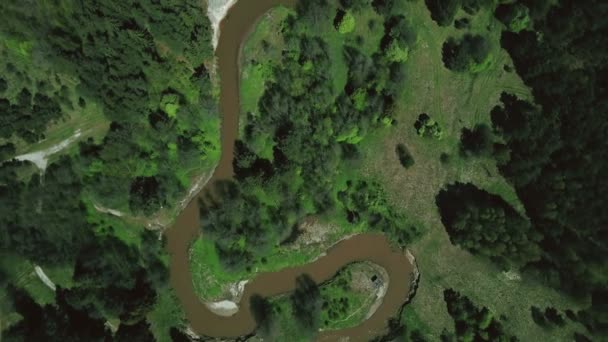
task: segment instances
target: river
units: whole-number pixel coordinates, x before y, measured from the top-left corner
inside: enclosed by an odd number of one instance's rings
[[[386,330],[387,320],[397,314],[409,295],[413,274],[413,266],[402,250],[393,250],[384,236],[377,234],[360,234],[340,242],[328,250],[325,255],[306,265],[287,268],[277,272],[260,273],[245,286],[238,312],[233,316],[225,317],[214,314],[195,294],[189,267],[189,246],[200,234],[198,202],[195,198],[180,214],[172,227],[166,231],[168,249],[170,256],[170,280],[182,305],[191,328],[198,334],[213,337],[237,337],[252,333],[255,329],[255,323],[249,309],[249,299],[253,293],[268,297],[292,291],[295,286],[295,278],[302,273],[308,273],[318,284],[333,277],[338,270],[349,263],[367,260],[384,267],[389,275],[390,284],[382,304],[371,317],[356,327],[335,331],[325,331],[319,334],[318,340],[336,341],[342,337],[349,337],[353,340],[366,340]],[[230,10],[220,25],[221,33],[216,51],[221,82],[220,91],[220,110],[222,118],[221,133],[221,142],[222,154],[218,165],[202,193],[218,180],[230,179],[233,175],[232,163],[235,140],[238,134],[239,100],[239,86],[240,72],[239,68],[240,48],[250,30],[260,17],[273,7],[278,5],[295,6],[295,0],[243,0],[236,3]]]

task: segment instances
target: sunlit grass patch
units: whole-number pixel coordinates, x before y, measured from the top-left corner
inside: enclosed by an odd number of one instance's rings
[[[460,10],[456,18],[466,16],[471,18],[471,29],[467,31],[450,27],[442,28],[432,21],[423,2],[406,3],[408,17],[412,19],[420,37],[418,47],[412,50],[406,65],[407,76],[401,99],[395,111],[396,124],[384,131],[376,133],[361,143],[363,165],[360,172],[381,182],[387,191],[392,204],[403,210],[407,217],[422,223],[426,233],[422,238],[409,246],[417,260],[422,275],[416,296],[404,311],[406,325],[420,326],[430,340],[437,340],[444,328],[453,329],[453,319],[448,315],[443,296],[444,288],[454,288],[499,315],[503,314],[509,319],[503,323],[507,331],[523,338],[533,340],[560,340],[571,337],[572,330],[581,329],[579,325],[572,323],[565,328],[549,330],[538,327],[531,319],[530,306],[554,306],[561,310],[579,308],[581,304],[559,292],[523,275],[521,280],[509,280],[497,266],[452,245],[441,222],[434,198],[442,187],[453,182],[470,182],[491,193],[499,195],[522,213],[523,208],[513,188],[500,174],[492,158],[468,158],[461,156],[458,147],[462,128],[471,127],[478,123],[491,124],[489,113],[498,102],[501,91],[507,91],[526,98],[531,98],[530,91],[514,72],[506,72],[503,65],[512,65],[510,58],[499,46],[500,31],[491,12],[483,10],[472,18]],[[474,73],[457,73],[446,69],[441,59],[442,45],[448,37],[460,37],[464,32],[479,33],[487,36],[492,45],[492,60],[484,69]],[[442,139],[432,139],[419,136],[414,125],[420,113],[426,113],[439,123],[442,130]],[[410,169],[404,170],[395,153],[395,146],[401,143],[406,145],[416,162]]]

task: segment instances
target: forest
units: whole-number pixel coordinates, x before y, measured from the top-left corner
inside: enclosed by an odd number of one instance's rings
[[[251,275],[311,217],[340,223],[345,232],[382,232],[400,249],[426,238],[435,211],[447,244],[453,245],[505,274],[516,273],[526,283],[539,283],[563,296],[584,302],[586,307],[574,309],[527,302],[525,318],[501,313],[456,285],[444,286],[438,274],[423,274],[423,284],[441,289],[440,312],[414,312],[407,307],[389,325],[388,336],[413,341],[427,341],[429,335],[445,341],[512,341],[526,337],[526,331],[513,332],[510,324],[514,319],[526,320],[548,332],[578,323],[586,329],[568,337],[577,341],[600,340],[608,334],[606,257],[608,218],[601,195],[607,192],[608,64],[608,9],[602,1],[470,0],[423,0],[402,2],[391,0],[301,0],[281,24],[281,49],[273,63],[263,66],[265,82],[258,100],[242,115],[242,133],[235,144],[234,180],[217,182],[200,202],[200,231],[211,240],[223,270]],[[217,77],[213,68],[212,29],[199,0],[109,1],[43,0],[29,3],[7,0],[0,2],[0,272],[0,330],[7,341],[36,340],[188,340],[184,315],[169,285],[168,257],[162,235],[144,228],[144,223],[101,213],[98,208],[110,208],[134,218],[148,218],[177,205],[197,177],[212,170],[220,157]],[[329,284],[316,284],[307,274],[297,278],[295,291],[280,298],[252,297],[250,304],[262,338],[291,333],[307,341],[351,306],[342,272]],[[434,72],[473,82],[456,90],[468,105],[483,96],[472,93],[479,79],[483,88],[492,88],[490,69],[521,79],[529,94],[515,87],[502,88],[489,109],[461,112],[455,107],[448,121],[440,106],[416,107],[415,115],[403,121],[408,93],[413,86],[438,103],[453,95],[434,92],[439,76],[430,84],[416,75],[412,61],[423,48],[435,55]],[[427,166],[429,149],[441,168],[457,170],[459,176],[441,184],[428,207],[403,205],[433,188],[432,182],[418,182],[415,189],[397,188],[390,177],[435,177],[441,172]],[[42,169],[15,157],[62,140],[82,129],[82,137]],[[387,151],[399,170],[387,176],[360,167],[376,145]],[[23,279],[34,275],[34,264],[58,275],[55,290],[36,288]],[[421,318],[436,317],[450,322],[441,336],[431,335]],[[407,10],[419,2],[440,34],[428,35],[428,23]],[[492,179],[504,179],[506,186],[479,182],[469,166],[479,166]],[[442,251],[417,249],[422,266]],[[489,13],[491,25],[473,30],[484,15]],[[396,131],[404,138],[381,140]],[[360,34],[362,28],[379,36]]]
[[[476,202],[473,198],[482,195],[473,186],[458,184],[449,186],[436,197],[451,241],[479,254],[504,263],[500,254],[507,252],[513,257],[514,250],[524,271],[542,278],[547,285],[557,287],[575,296],[587,297],[591,294],[592,308],[600,305],[596,293],[602,293],[608,285],[603,261],[608,251],[605,228],[608,222],[601,198],[606,188],[606,142],[602,137],[607,127],[606,61],[608,56],[605,50],[591,47],[605,42],[607,25],[602,18],[607,9],[597,1],[563,1],[553,7],[548,2],[520,1],[499,6],[494,15],[508,28],[502,34],[501,45],[513,58],[515,69],[532,91],[535,104],[507,92],[502,93],[501,102],[491,112],[493,133],[487,128],[463,131],[462,141],[463,149],[471,154],[493,155],[499,149],[498,165],[501,173],[515,188],[524,207],[527,218],[522,220],[508,205],[497,203],[494,209],[490,198]],[[600,315],[583,315],[590,333],[600,337],[606,333],[606,320]],[[450,198],[460,201],[461,209],[443,203]],[[487,235],[491,225],[493,234],[507,233],[504,237]],[[497,229],[511,220],[518,221],[508,224],[509,230]],[[511,246],[519,240],[529,246]]]
[[[163,299],[173,301],[168,281],[167,259],[163,241],[139,224],[125,221],[97,212],[96,206],[108,207],[133,215],[152,215],[162,208],[174,206],[190,186],[192,178],[211,169],[219,156],[219,122],[213,86],[207,64],[213,57],[210,25],[198,1],[98,1],[44,0],[23,7],[23,2],[10,0],[0,3],[0,113],[0,249],[2,258],[17,258],[18,264],[3,264],[2,303],[2,319],[2,336],[7,340],[126,340],[134,335],[143,340],[170,340],[171,329],[182,330],[183,316],[160,312]],[[55,136],[47,136],[47,128],[68,126],[75,131],[93,108],[102,108],[103,114],[101,125],[109,128],[96,136],[83,132],[83,138],[39,173],[27,162],[11,160],[29,144],[43,143]],[[47,300],[41,300],[37,291],[24,290],[17,276],[20,268],[29,263],[64,270],[67,277]]]
[[[333,89],[333,81],[326,71],[332,68],[329,43],[324,39],[323,30],[340,30],[340,24],[334,29],[335,16],[342,16],[340,11],[351,10],[356,11],[357,6],[373,6],[367,2],[346,2],[341,10],[335,4],[320,0],[297,3],[296,14],[287,17],[283,30],[286,49],[277,63],[258,103],[258,112],[248,113],[243,137],[237,142],[234,163],[236,181],[218,184],[214,190],[201,204],[201,226],[204,234],[213,238],[221,261],[225,266],[236,270],[251,269],[291,234],[292,230],[308,216],[339,212],[350,224],[384,232],[402,246],[416,237],[420,229],[407,224],[402,215],[391,207],[379,185],[356,179],[348,180],[344,185],[337,181],[340,170],[338,166],[358,156],[358,143],[373,130],[391,125],[391,115],[400,84],[404,79],[403,67],[408,50],[414,48],[417,41],[415,31],[405,16],[393,12],[388,2],[383,6],[377,5],[374,10],[385,15],[384,34],[376,53],[369,57],[356,46],[346,45],[342,53],[346,62],[347,78],[343,89]],[[315,30],[312,22],[320,23]]]

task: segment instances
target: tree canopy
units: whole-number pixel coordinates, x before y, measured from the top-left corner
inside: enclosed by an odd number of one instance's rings
[[[580,295],[584,295],[605,287],[608,281],[600,261],[608,254],[604,227],[608,227],[608,215],[601,200],[608,186],[605,177],[607,166],[605,131],[608,122],[605,111],[607,105],[605,67],[608,57],[605,49],[597,49],[606,39],[606,25],[601,24],[607,11],[600,1],[581,1],[566,0],[555,6],[542,2],[517,1],[529,8],[535,31],[503,32],[500,44],[511,54],[517,72],[531,89],[538,108],[506,94],[503,98],[504,107],[495,109],[492,114],[494,124],[502,133],[511,152],[511,159],[501,166],[501,171],[514,185],[535,230],[542,235],[542,260],[530,267],[536,270],[550,283]]]
[[[512,266],[519,267],[539,259],[540,251],[538,244],[541,237],[539,233],[532,229],[531,224],[499,196],[492,195],[469,184],[456,183],[448,186],[437,195],[436,202],[439,208],[443,224],[448,232],[451,241],[475,254],[483,255],[500,264],[504,267]]]
[[[487,39],[480,35],[465,34],[461,39],[450,38],[444,43],[442,51],[442,56],[444,64],[448,69],[459,72],[477,72],[483,70],[489,62],[491,48]]]

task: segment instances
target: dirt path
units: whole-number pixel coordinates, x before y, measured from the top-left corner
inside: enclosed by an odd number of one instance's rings
[[[29,161],[33,163],[37,166],[40,171],[44,172],[48,164],[48,159],[50,156],[59,152],[66,148],[78,139],[81,135],[81,131],[77,130],[72,136],[66,139],[61,142],[46,149],[17,156],[15,158],[16,160],[23,161]]]

